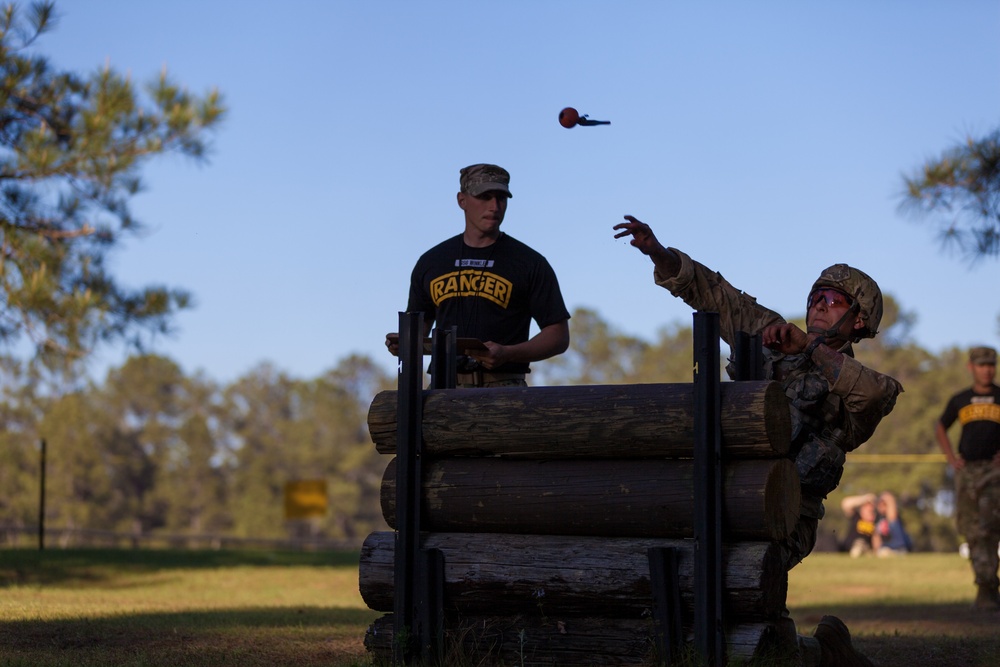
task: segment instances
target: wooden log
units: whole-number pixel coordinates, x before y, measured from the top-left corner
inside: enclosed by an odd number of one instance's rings
[[[693,540],[574,537],[456,533],[426,533],[421,547],[440,550],[444,560],[444,608],[462,615],[537,613],[642,618],[653,606],[647,552],[652,546],[678,549],[678,570],[682,604],[689,614],[694,610],[694,549]],[[734,618],[769,618],[779,616],[784,609],[788,579],[778,545],[770,542],[736,542],[723,546],[723,596],[726,612]],[[368,607],[376,611],[393,611],[394,553],[394,532],[388,531],[370,533],[361,550],[359,569],[359,590]]]
[[[692,460],[602,460],[586,459],[542,461],[495,458],[454,458],[424,461],[422,487],[423,501],[422,518],[424,530],[446,532],[483,532],[648,537],[692,537],[693,531],[694,484]],[[787,459],[751,459],[731,461],[723,466],[723,532],[732,540],[781,540],[788,536],[797,522],[801,494],[798,474],[793,462]],[[384,473],[381,491],[382,512],[389,526],[395,528],[396,513],[395,460],[391,460]]]
[[[651,619],[613,619],[585,617],[486,616],[452,619],[446,623],[444,642],[445,664],[492,665],[500,664],[545,667],[572,665],[600,666],[607,665],[656,665],[664,663],[656,654]],[[791,619],[783,618],[768,622],[735,623],[726,628],[726,659],[732,663],[743,663],[756,658],[769,665],[788,664],[796,648],[795,628]],[[367,631],[363,642],[378,664],[391,664],[394,631],[392,613],[376,619]],[[687,641],[693,641],[689,631]]]
[[[693,457],[693,383],[670,384],[594,385],[555,387],[503,387],[484,392],[476,389],[425,390],[422,421],[425,455],[495,455],[542,458],[565,457],[621,458],[626,457]],[[725,454],[738,458],[786,456],[791,432],[789,407],[779,383],[763,382],[724,382],[721,386],[722,442]],[[368,422],[371,437],[380,453],[393,454],[396,447],[396,391],[384,391],[376,395],[369,409]]]

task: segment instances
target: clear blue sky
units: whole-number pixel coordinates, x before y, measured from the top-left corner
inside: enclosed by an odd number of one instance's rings
[[[503,229],[545,254],[557,272],[569,308],[590,307],[621,331],[652,339],[660,326],[691,323],[691,310],[652,283],[651,264],[610,230],[628,212],[651,224],[663,242],[683,249],[788,318],[802,316],[807,288],[824,266],[843,261],[866,270],[917,319],[916,340],[933,351],[974,344],[998,344],[1000,261],[972,267],[941,252],[932,228],[897,212],[903,175],[970,133],[980,135],[1000,125],[1000,2],[984,1],[712,2],[387,2],[381,1],[61,0],[61,23],[37,47],[62,67],[87,72],[108,64],[145,83],[165,68],[194,93],[218,86],[231,109],[206,167],[168,156],[145,169],[149,189],[134,201],[134,211],[151,231],[116,254],[113,266],[127,284],[166,283],[193,291],[197,307],[177,318],[178,335],[160,340],[155,350],[220,381],[231,381],[265,360],[296,377],[314,378],[349,354],[362,352],[395,369],[383,346],[384,333],[396,330],[413,262],[427,247],[461,230],[462,216],[455,202],[459,168],[474,162],[496,162],[511,171],[513,196]],[[556,116],[566,105],[612,125],[563,129]],[[115,348],[94,365],[122,362],[125,352]]]

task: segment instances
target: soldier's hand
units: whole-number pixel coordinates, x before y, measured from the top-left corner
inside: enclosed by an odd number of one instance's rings
[[[490,370],[502,366],[506,361],[507,354],[505,346],[491,341],[483,342],[487,349],[485,351],[479,350],[469,352],[469,356],[478,361],[485,369]]]
[[[813,339],[798,327],[790,323],[769,325],[761,333],[761,344],[783,354],[800,354]]]
[[[389,352],[394,356],[398,356],[399,346],[399,340],[398,333],[388,333],[386,336],[385,344]]]
[[[631,235],[632,237],[630,244],[640,250],[643,254],[651,256],[658,254],[662,254],[665,250],[664,246],[659,242],[649,226],[630,215],[623,216],[628,222],[616,224],[613,228],[615,230],[624,230],[614,235],[616,239]]]

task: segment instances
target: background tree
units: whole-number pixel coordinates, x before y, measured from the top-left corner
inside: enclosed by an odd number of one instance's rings
[[[971,261],[986,257],[997,257],[1000,253],[1000,128],[981,138],[967,137],[965,141],[944,151],[940,158],[930,159],[913,176],[904,178],[905,188],[902,205],[903,209],[923,214],[934,214],[941,227],[940,236],[944,244],[956,246]]]
[[[619,384],[629,382],[629,378],[639,371],[642,357],[649,345],[646,341],[619,332],[595,311],[587,308],[578,308],[573,311],[570,321],[570,347],[567,352],[535,365],[532,370],[532,384],[564,385],[569,384]]]
[[[26,372],[23,364],[16,359],[0,356],[0,490],[0,535],[4,525],[21,530],[36,526],[38,514],[40,456],[40,443],[37,428],[41,407],[36,392],[37,384],[32,374]]]
[[[216,384],[201,376],[191,378],[182,376],[179,372],[171,386],[176,412],[168,422],[164,440],[164,451],[153,491],[154,506],[163,508],[162,521],[165,530],[174,533],[225,533],[232,525],[227,505],[228,489],[232,461],[224,445],[228,438],[220,423],[219,393]]]
[[[370,360],[352,356],[316,380],[296,380],[264,363],[226,388],[224,395],[225,429],[232,434],[234,470],[230,503],[236,535],[282,537],[286,527],[283,516],[285,484],[294,480],[326,480],[329,502],[327,517],[317,527],[319,534],[341,538],[361,537],[377,526],[384,527],[379,506],[379,488],[387,460],[376,453],[367,429],[367,411],[375,391],[389,387],[389,381]],[[368,394],[353,393],[364,387]]]
[[[34,345],[36,359],[53,368],[85,357],[98,343],[120,341],[140,346],[146,334],[168,331],[172,314],[189,305],[189,295],[182,290],[155,285],[132,290],[118,283],[106,267],[106,257],[129,234],[135,234],[141,227],[129,212],[129,198],[141,190],[140,167],[153,156],[174,151],[201,160],[206,154],[206,132],[216,127],[226,111],[217,90],[197,98],[172,83],[164,71],[148,88],[148,100],[144,101],[130,79],[107,67],[87,77],[54,68],[45,57],[30,52],[38,37],[55,25],[54,2],[34,2],[26,10],[12,3],[0,8],[0,344],[10,346],[26,337]]]
[[[101,410],[101,403],[96,400],[98,388],[90,386],[52,399],[37,429],[47,440],[46,525],[51,528],[86,529],[131,529],[130,525],[118,526],[122,514],[116,510],[122,503],[119,499],[121,494],[114,489],[118,476],[115,457],[109,447],[110,418]],[[126,514],[122,522],[131,523],[132,515]],[[28,497],[29,502],[34,503],[38,497]]]
[[[300,478],[298,468],[288,433],[297,413],[296,380],[267,363],[262,363],[227,387],[224,392],[224,427],[231,435],[235,469],[231,482],[233,510],[233,534],[243,537],[282,537],[284,485],[287,481]]]

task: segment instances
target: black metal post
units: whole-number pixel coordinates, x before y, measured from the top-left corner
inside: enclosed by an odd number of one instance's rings
[[[448,329],[435,328],[432,334],[431,387],[435,389],[446,389],[455,388],[457,383],[457,326],[453,326]]]
[[[420,576],[417,600],[416,624],[419,629],[420,657],[422,665],[442,665],[444,661],[443,647],[444,643],[444,601],[443,597],[445,577],[443,552],[438,549],[422,549],[417,552]]]
[[[722,491],[720,369],[719,318],[718,313],[698,311],[694,315],[693,333],[694,349],[694,430],[695,440],[694,463],[694,506],[695,604],[695,648],[709,666],[723,665],[724,659],[724,635],[722,601]]]
[[[737,332],[737,337],[733,351],[733,361],[736,372],[735,381],[758,381],[764,379],[763,354],[760,334],[750,335],[745,332]]]
[[[662,547],[652,547],[647,550],[647,557],[649,565],[653,604],[654,638],[660,663],[668,666],[674,664],[678,659],[680,646],[683,640],[683,631],[677,549]]]
[[[40,456],[40,484],[39,507],[38,532],[38,547],[40,551],[44,550],[45,518],[46,475],[47,459],[47,444],[44,438],[40,442],[41,447]]]
[[[443,604],[444,572],[444,553],[437,549],[420,549],[416,552],[418,577],[416,599],[416,625],[419,629],[419,654],[423,664],[443,664],[443,640],[444,611]],[[435,328],[432,333],[431,352],[431,389],[455,389],[457,382],[457,325],[447,329]]]
[[[416,647],[422,647],[424,643],[416,615],[420,531],[420,499],[421,473],[420,457],[422,437],[423,313],[400,313],[399,314],[399,351],[400,367],[397,398],[397,440],[396,519],[394,577],[394,635],[396,639],[393,650],[394,664],[410,664]]]

